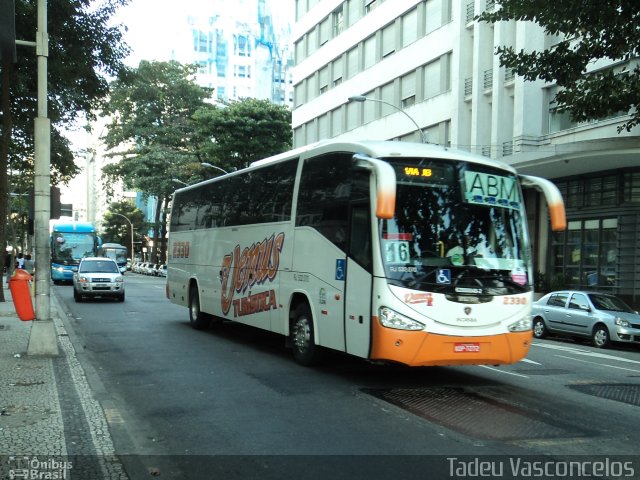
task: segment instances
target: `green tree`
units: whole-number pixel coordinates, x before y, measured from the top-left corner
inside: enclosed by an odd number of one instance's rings
[[[142,61],[137,68],[122,73],[112,85],[112,94],[103,112],[111,117],[105,142],[111,153],[118,161],[102,170],[108,180],[123,180],[125,188],[142,192],[147,198],[155,197],[158,201],[153,225],[154,238],[151,260],[157,262],[165,259],[166,211],[172,194],[176,187],[171,179],[184,177],[186,171],[203,171],[194,152],[194,126],[193,117],[196,111],[205,105],[204,101],[210,96],[210,90],[198,86],[193,79],[197,68],[192,65],[183,65],[177,62],[154,62]],[[159,260],[157,249],[158,244],[162,246]]]
[[[613,62],[620,62],[640,57],[640,2],[636,0],[612,0],[605,2],[598,0],[496,0],[497,10],[493,12],[485,12],[477,18],[488,23],[511,20],[536,22],[543,28],[546,34],[560,37],[562,41],[552,47],[542,51],[515,51],[514,47],[502,46],[496,49],[502,65],[513,69],[527,81],[542,80],[556,83],[559,88],[555,98],[557,112],[568,111],[574,121],[587,121],[621,113],[629,113],[630,117],[618,130],[630,130],[640,123],[640,66],[629,66],[622,72],[606,69],[587,73],[587,67],[598,60],[604,59]]]
[[[103,218],[102,225],[103,230],[102,237],[103,243],[111,242],[120,244],[127,247],[130,251],[132,242],[131,235],[131,223],[133,226],[133,244],[140,242],[144,234],[148,229],[148,225],[144,220],[144,213],[129,201],[124,200],[111,203]],[[131,259],[134,259],[134,252],[130,252]],[[122,216],[126,217],[129,221],[124,218]]]
[[[291,111],[285,106],[277,105],[268,100],[247,98],[242,100],[230,102],[226,107],[208,107],[200,109],[195,116],[199,141],[198,152],[202,161],[214,164],[228,171],[245,167],[254,161],[289,150],[292,144]]]
[[[122,41],[122,26],[112,24],[112,17],[118,7],[126,4],[129,0],[103,0],[99,3],[91,0],[48,0],[48,116],[51,121],[51,179],[53,185],[67,182],[80,171],[74,162],[69,142],[61,133],[62,129],[85,117],[92,118],[92,112],[98,107],[108,90],[107,76],[115,76],[122,66],[129,49]],[[6,245],[6,226],[7,170],[32,180],[33,174],[34,127],[37,104],[37,61],[35,51],[32,47],[17,46],[17,63],[12,64],[9,58],[3,58],[2,65],[0,108],[2,112],[2,134],[0,138],[0,230],[0,245]],[[37,1],[15,0],[16,39],[34,41],[36,36]],[[4,301],[4,295],[0,289],[0,301]]]

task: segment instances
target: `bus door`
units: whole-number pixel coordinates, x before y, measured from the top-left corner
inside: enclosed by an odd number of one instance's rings
[[[346,352],[364,358],[369,357],[371,311],[372,275],[372,239],[370,206],[368,202],[352,203],[350,208],[349,237],[347,251],[345,293],[345,338]]]

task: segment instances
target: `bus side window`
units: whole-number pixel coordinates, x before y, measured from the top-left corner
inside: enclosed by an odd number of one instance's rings
[[[350,177],[351,155],[347,154],[335,153],[305,160],[302,173],[296,222],[296,226],[309,226],[314,228],[340,249],[346,251],[347,245],[348,219],[352,185]]]
[[[371,226],[371,222],[370,207],[368,203],[358,204],[353,206],[351,212],[351,222],[349,254],[354,260],[369,272],[372,270]]]

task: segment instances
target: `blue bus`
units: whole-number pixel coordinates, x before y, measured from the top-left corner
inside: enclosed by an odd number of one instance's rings
[[[128,256],[127,258],[128,248],[120,244],[114,243],[104,243],[99,247],[98,252],[99,256],[110,258],[116,261],[121,272],[124,273],[127,268],[127,264]]]
[[[91,223],[83,222],[70,221],[66,222],[58,222],[53,225],[50,238],[51,246],[51,277],[54,283],[67,282],[71,282],[73,274],[72,269],[78,266],[81,259],[85,257],[94,257],[98,255],[98,251],[101,241],[97,234],[95,226]]]

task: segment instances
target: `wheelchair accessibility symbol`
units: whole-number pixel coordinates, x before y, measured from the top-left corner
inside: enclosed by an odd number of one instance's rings
[[[436,282],[439,284],[450,284],[451,282],[451,271],[448,269],[438,269],[437,271],[437,275]]]
[[[336,259],[335,279],[341,281],[345,280],[345,273],[346,261],[343,259]]]

